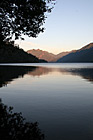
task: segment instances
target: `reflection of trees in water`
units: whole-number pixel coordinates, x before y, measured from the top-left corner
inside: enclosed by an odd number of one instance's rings
[[[22,77],[27,73],[29,72],[27,71],[33,71],[37,68],[35,67],[30,67],[24,66],[26,67],[22,66],[0,66],[0,87],[4,86],[8,84],[9,81],[10,83],[13,79],[17,78]]]
[[[44,134],[42,134],[40,129],[39,129],[37,121],[36,123],[33,123],[25,122],[25,119],[23,118],[21,113],[13,113],[12,109],[13,110],[12,106],[11,108],[10,106],[9,108],[3,104],[1,100],[0,101],[0,140],[44,140]]]
[[[53,68],[43,67],[23,66],[0,66],[0,87],[4,86],[6,85],[14,79],[17,78],[22,77],[26,74],[28,74],[32,76],[37,76],[46,75],[50,72],[57,71],[57,72],[61,72],[63,74],[67,74],[78,75],[89,81],[93,82],[93,69],[91,68],[71,68],[73,69],[69,68]]]
[[[36,76],[45,75],[52,71],[52,69],[48,68],[39,67],[31,66],[0,66],[0,87],[5,86],[10,82],[14,80],[13,79],[21,77],[24,77],[25,74],[28,74],[32,76]]]

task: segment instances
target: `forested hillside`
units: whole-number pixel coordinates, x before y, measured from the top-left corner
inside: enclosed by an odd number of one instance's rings
[[[14,44],[2,44],[4,45],[0,45],[0,63],[32,63],[45,62],[44,60],[40,60],[36,57],[32,55],[27,53],[22,49],[21,49],[17,46],[12,45]]]

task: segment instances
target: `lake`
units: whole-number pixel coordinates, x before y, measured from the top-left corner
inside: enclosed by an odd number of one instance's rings
[[[0,65],[0,99],[1,97],[3,103],[9,106],[13,106],[15,112],[22,112],[23,116],[25,117],[27,121],[36,122],[36,120],[39,124],[39,127],[45,135],[45,140],[93,140],[93,63],[69,63],[60,64],[62,63],[57,64],[53,63],[46,64],[40,63],[42,64],[14,64]]]

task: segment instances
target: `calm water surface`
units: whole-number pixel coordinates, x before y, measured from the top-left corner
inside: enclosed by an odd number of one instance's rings
[[[9,106],[13,106],[15,112],[22,112],[23,116],[25,117],[27,121],[35,122],[35,121],[39,122],[39,126],[42,131],[45,135],[46,136],[46,140],[93,140],[93,64],[88,64],[84,63],[76,64],[75,63],[71,64],[53,64],[49,63],[51,64],[16,64],[14,65],[12,64],[0,66],[0,98],[2,98],[3,103]]]

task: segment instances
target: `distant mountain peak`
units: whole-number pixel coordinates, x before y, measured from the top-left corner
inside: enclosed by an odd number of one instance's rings
[[[33,50],[28,50],[27,52],[34,55],[35,57],[36,55],[39,59],[43,59],[47,61],[53,61],[55,56],[55,55],[46,51],[45,51],[38,49],[31,49]]]
[[[27,52],[35,56],[40,59],[43,59],[49,62],[55,62],[60,58],[63,56],[64,56],[70,52],[62,52],[56,55],[52,53],[49,53],[49,52],[38,49],[31,49],[33,50],[28,50]]]

